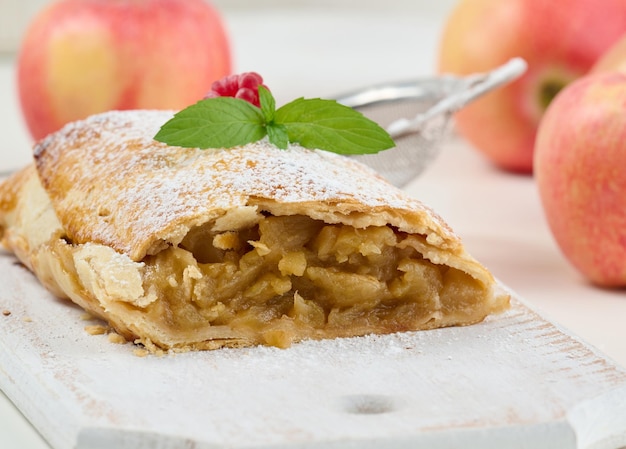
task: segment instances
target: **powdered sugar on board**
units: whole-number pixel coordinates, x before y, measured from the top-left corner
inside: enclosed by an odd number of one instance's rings
[[[30,273],[8,255],[0,255],[0,309],[12,312],[0,317],[0,386],[55,449],[227,448],[451,448],[550,448],[613,449],[626,444],[626,372],[576,338],[547,321],[516,298],[510,311],[473,326],[402,334],[301,343],[287,350],[264,347],[137,357],[131,344],[113,344],[106,335],[90,335],[84,328],[98,322],[84,321],[82,309],[51,297]]]

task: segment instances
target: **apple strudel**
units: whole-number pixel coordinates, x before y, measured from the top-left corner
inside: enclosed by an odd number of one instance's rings
[[[202,150],[169,146],[152,138],[172,113],[163,111],[107,112],[70,124],[35,145],[34,163],[0,184],[0,233],[4,246],[14,253],[54,295],[67,298],[106,321],[128,340],[163,349],[212,349],[227,346],[271,345],[285,347],[300,340],[355,336],[471,324],[507,307],[509,299],[488,271],[465,251],[461,241],[444,221],[429,208],[383,180],[370,169],[349,158],[292,144],[284,151],[264,140],[234,148]]]

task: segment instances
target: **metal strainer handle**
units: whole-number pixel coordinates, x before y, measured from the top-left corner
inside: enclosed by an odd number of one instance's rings
[[[447,96],[443,98],[425,112],[418,115],[412,119],[401,118],[388,125],[387,130],[393,138],[411,131],[418,131],[421,124],[438,115],[449,112],[454,113],[475,99],[494,89],[510,82],[524,73],[527,67],[526,62],[520,58],[514,58],[505,64],[487,73],[470,75],[465,77],[458,78],[457,88]]]
[[[352,156],[371,167],[398,187],[402,187],[415,178],[432,162],[439,151],[441,141],[449,128],[448,123],[452,114],[483,94],[514,80],[524,73],[527,67],[526,62],[520,58],[515,58],[491,71],[464,76],[445,75],[397,83],[377,85],[341,96],[335,98],[338,102],[356,109],[385,127],[394,139],[397,147],[376,154]]]

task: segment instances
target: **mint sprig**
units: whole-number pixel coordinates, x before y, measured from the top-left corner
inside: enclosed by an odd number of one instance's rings
[[[299,98],[276,109],[275,100],[270,91],[263,86],[259,86],[260,109],[245,100],[229,97],[221,97],[204,99],[176,113],[173,118],[164,124],[154,138],[158,141],[174,146],[206,149],[211,148],[230,148],[257,141],[267,136],[270,142],[279,148],[286,149],[289,143],[296,143],[307,148],[324,150],[342,154],[372,154],[395,146],[393,140],[385,130],[356,110],[338,103],[333,100]]]

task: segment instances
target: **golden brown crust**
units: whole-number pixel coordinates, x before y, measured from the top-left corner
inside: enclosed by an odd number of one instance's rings
[[[7,213],[14,209],[15,209],[17,200],[18,193],[31,174],[34,169],[34,166],[29,166],[13,174],[4,182],[0,183],[0,212]],[[2,215],[0,215],[1,220]]]
[[[425,234],[438,240],[433,244],[450,249],[460,249],[460,242],[447,225],[430,209],[390,185],[363,165],[334,154],[292,146],[289,150],[281,150],[263,141],[240,148],[209,150],[187,149],[167,146],[152,139],[162,124],[170,118],[171,113],[159,111],[127,111],[101,114],[70,125],[39,143],[35,149],[36,163],[41,180],[70,239],[76,243],[97,242],[112,247],[138,261],[148,254],[156,253],[168,244],[177,244],[190,228],[217,219],[233,208],[260,205],[288,209],[290,214],[307,213],[328,222],[342,222],[360,227],[388,222],[405,232]]]

